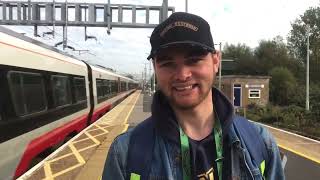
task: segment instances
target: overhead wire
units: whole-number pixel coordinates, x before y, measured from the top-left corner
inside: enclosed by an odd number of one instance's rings
[[[98,53],[90,53],[95,51],[94,50],[90,48],[86,47],[84,48],[83,45],[81,45],[77,43],[72,40],[69,39],[68,42],[69,42],[73,45],[77,46],[78,49],[88,49],[90,51],[85,54],[88,54],[95,57],[93,58],[96,60],[98,60],[104,62],[106,60],[96,55]],[[25,26],[23,29],[23,31],[27,32],[27,34],[34,34],[34,30],[33,28],[29,26]],[[48,41],[55,41],[55,39],[49,36],[46,36],[47,39],[44,38],[44,36],[36,37],[36,39],[40,39]],[[22,14],[21,9],[17,8],[17,16]],[[64,36],[56,31],[54,33],[59,36],[63,38],[63,37]],[[47,30],[53,31],[53,29],[51,29],[47,26],[39,26],[42,27],[49,29]],[[74,52],[72,54],[78,57],[82,55],[79,55]],[[96,42],[99,44],[101,44],[101,42],[99,41]],[[69,50],[68,53],[70,53]],[[3,0],[5,1],[7,0]],[[50,2],[49,0],[48,2]],[[43,31],[42,33],[44,33]],[[89,61],[91,61],[90,59]]]

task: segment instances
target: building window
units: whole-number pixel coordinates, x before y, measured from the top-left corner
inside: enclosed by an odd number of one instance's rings
[[[261,90],[259,89],[249,89],[249,98],[260,98]]]
[[[57,75],[53,75],[51,78],[52,85],[53,89],[53,98],[55,107],[62,106],[66,105],[71,104],[71,100],[70,85],[69,80],[67,76]]]
[[[75,94],[75,98],[76,102],[78,102],[86,100],[86,93],[85,78],[76,77],[72,80],[74,80]]]
[[[12,99],[15,111],[17,116],[22,116],[35,113],[43,111],[47,109],[47,102],[45,92],[44,84],[42,75],[39,73],[34,73],[20,72],[12,71],[8,73],[8,80],[11,92]]]

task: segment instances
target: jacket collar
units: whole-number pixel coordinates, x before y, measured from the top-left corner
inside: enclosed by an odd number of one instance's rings
[[[154,95],[152,105],[152,116],[156,123],[156,131],[162,136],[179,144],[180,144],[179,135],[179,126],[173,111],[169,103],[164,95],[161,91],[157,91]],[[228,142],[231,144],[239,140],[232,126],[234,117],[234,110],[233,106],[229,101],[226,96],[224,96],[218,89],[214,88],[212,90],[213,104],[216,111],[222,127],[222,131],[224,140],[228,137]]]

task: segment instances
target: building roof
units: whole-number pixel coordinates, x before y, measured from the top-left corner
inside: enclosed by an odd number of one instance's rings
[[[271,79],[271,76],[265,76],[249,75],[224,75],[223,74],[222,79],[233,79],[237,78],[246,79]],[[217,77],[218,79],[218,76]]]

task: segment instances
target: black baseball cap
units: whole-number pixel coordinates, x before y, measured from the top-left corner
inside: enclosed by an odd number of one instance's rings
[[[173,46],[181,45],[194,46],[198,48],[201,48],[210,52],[215,51],[214,44],[210,29],[208,22],[199,16],[193,14],[182,12],[177,12],[172,14],[164,21],[155,27],[150,38],[150,43],[152,48],[150,54],[147,59],[153,58],[159,51],[159,50]]]

